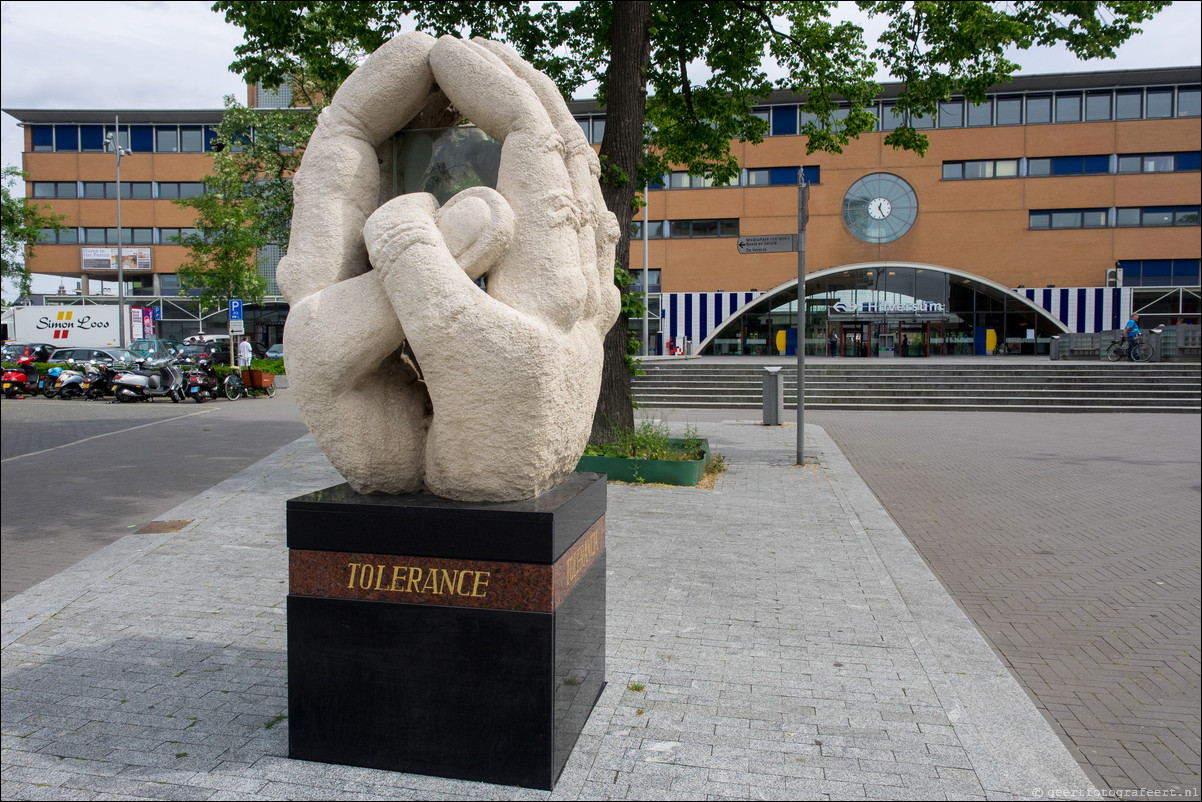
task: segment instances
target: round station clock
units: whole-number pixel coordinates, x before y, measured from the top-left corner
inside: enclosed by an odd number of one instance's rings
[[[909,231],[916,219],[918,208],[917,198],[911,186],[901,178],[887,173],[875,173],[863,177],[854,183],[847,192],[843,200],[842,211],[845,223],[856,237],[868,243],[881,244],[895,241]]]

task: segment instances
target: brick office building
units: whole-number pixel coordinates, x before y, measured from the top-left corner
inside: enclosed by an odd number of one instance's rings
[[[884,86],[877,111],[882,131],[863,135],[839,155],[805,153],[796,98],[779,92],[756,110],[771,124],[762,144],[733,143],[743,171],[738,186],[713,187],[707,179],[674,172],[651,189],[646,210],[652,353],[676,344],[711,353],[791,353],[797,329],[796,253],[739,253],[738,238],[797,232],[799,171],[809,184],[809,220],[806,231],[806,349],[822,354],[833,332],[847,353],[899,354],[904,336],[907,356],[989,352],[997,348],[1043,353],[1056,333],[1113,330],[1134,310],[1155,324],[1198,321],[1202,129],[1202,69],[1192,67],[1030,76],[994,88],[980,107],[955,98],[942,104],[935,118],[912,121],[931,137],[925,158],[884,146],[884,132],[898,124],[892,107],[901,85]],[[134,153],[122,163],[123,243],[150,253],[131,289],[164,309],[163,319],[187,328],[188,313],[167,314],[180,304],[174,270],[186,257],[167,237],[191,221],[169,199],[197,189],[209,163],[204,154],[220,112],[83,111],[9,110],[26,128],[27,196],[46,200],[74,229],[38,248],[31,270],[72,278],[109,276],[90,269],[86,249],[116,246],[114,158],[101,150],[115,113]],[[257,317],[256,339],[278,340],[286,307],[275,295]],[[605,115],[590,102],[570,104],[591,142],[600,144]],[[643,222],[633,231],[631,267],[641,282]],[[259,259],[273,293],[276,252]]]

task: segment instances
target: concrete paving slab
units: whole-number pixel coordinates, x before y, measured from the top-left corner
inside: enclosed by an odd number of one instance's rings
[[[710,421],[697,427],[732,467],[711,490],[611,485],[608,518],[608,683],[554,792],[548,793],[287,759],[286,636],[287,571],[282,503],[287,499],[341,481],[306,436],[158,518],[191,522],[178,532],[130,535],[2,605],[4,776],[5,798],[483,799],[914,798],[1039,798],[1058,792],[1081,796],[1095,789],[1044,719],[823,430],[807,426],[807,449],[817,464],[794,466],[795,430]]]

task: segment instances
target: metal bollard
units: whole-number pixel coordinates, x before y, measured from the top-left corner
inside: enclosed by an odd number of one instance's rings
[[[783,378],[780,373],[781,367],[764,367],[766,372],[763,378],[763,425],[770,426],[777,426],[782,425],[784,403]]]

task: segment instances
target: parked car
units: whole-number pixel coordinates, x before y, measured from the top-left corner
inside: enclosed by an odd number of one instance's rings
[[[179,358],[195,360],[200,357],[206,355],[216,364],[231,365],[229,346],[228,342],[216,341],[215,342],[197,343],[185,345],[179,353]],[[252,342],[252,351],[254,358],[263,358],[266,352],[260,344]]]
[[[284,352],[283,343],[276,343],[267,350],[265,356],[266,359],[283,359]]]
[[[139,339],[134,341],[128,346],[129,350],[143,358],[160,359],[172,357],[183,347],[183,343],[177,340],[169,339]]]
[[[114,347],[92,348],[71,347],[57,349],[46,361],[52,364],[59,364],[71,362],[82,363],[93,361],[108,365],[134,365],[141,357],[130,350]]]
[[[21,357],[29,353],[34,357],[35,362],[46,362],[55,349],[54,345],[46,343],[12,341],[2,344],[2,362],[7,363],[14,363]]]

